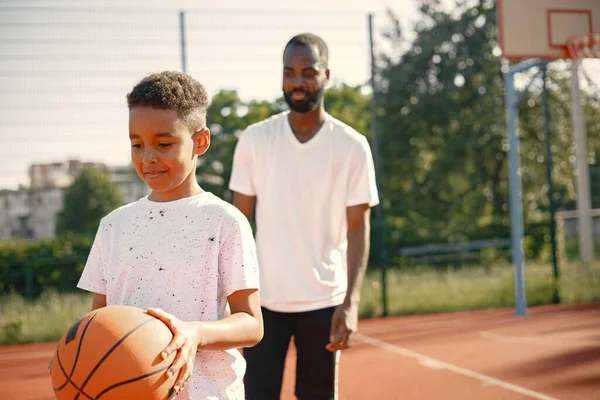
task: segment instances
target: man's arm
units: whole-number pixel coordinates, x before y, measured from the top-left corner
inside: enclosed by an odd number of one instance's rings
[[[234,196],[233,205],[241,211],[246,217],[251,224],[252,222],[253,214],[256,197],[254,196],[249,196],[242,194],[238,192],[234,192]]]
[[[331,351],[341,350],[350,346],[356,333],[358,324],[358,313],[360,298],[360,292],[367,266],[370,243],[370,209],[368,204],[347,207],[347,225],[348,229],[347,238],[348,243],[347,254],[348,282],[347,293],[343,304],[338,307],[334,313],[332,320],[330,339],[327,349]]]
[[[344,303],[352,304],[356,304],[357,308],[360,300],[360,292],[363,280],[367,267],[370,244],[370,209],[367,204],[363,204],[347,208],[347,217],[348,231],[347,235],[348,245],[347,253],[348,271],[348,289]]]

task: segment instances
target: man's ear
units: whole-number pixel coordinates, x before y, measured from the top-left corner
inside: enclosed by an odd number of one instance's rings
[[[330,75],[330,71],[331,70],[327,69],[325,71],[326,80],[325,78],[324,87],[326,88],[330,88],[331,86]]]
[[[206,152],[210,146],[210,132],[208,128],[204,128],[196,132],[191,136],[194,141],[195,145],[195,154],[200,156]]]

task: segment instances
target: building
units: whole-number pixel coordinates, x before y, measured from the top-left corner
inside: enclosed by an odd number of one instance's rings
[[[78,160],[69,160],[62,162],[51,163],[45,164],[32,164],[29,169],[30,187],[34,189],[47,187],[64,188],[70,186],[77,175],[85,166],[92,166],[103,169],[107,168],[104,164],[98,163],[82,162]]]
[[[58,215],[63,208],[63,199],[65,190],[73,181],[77,174],[83,167],[91,164],[72,160],[64,163],[48,164],[38,164],[30,168],[31,188],[18,190],[8,190],[0,191],[0,240],[8,240],[12,238],[39,240],[53,238],[56,234]],[[122,168],[109,169],[111,178],[121,192],[125,204],[135,201],[149,194],[149,189],[132,169]],[[107,168],[101,164],[93,164],[98,167]]]
[[[119,187],[125,203],[126,204],[136,201],[150,193],[149,189],[145,183],[141,180],[133,169],[113,168],[111,171],[111,180]]]
[[[29,202],[30,206],[28,222],[28,227],[32,239],[45,239],[54,237],[56,233],[57,221],[58,213],[63,209],[63,196],[64,188],[56,188],[36,189],[31,190],[29,194]]]
[[[12,237],[30,237],[31,233],[28,222],[30,211],[30,206],[29,193],[26,191],[17,191],[8,190],[0,192],[0,239],[8,239]]]

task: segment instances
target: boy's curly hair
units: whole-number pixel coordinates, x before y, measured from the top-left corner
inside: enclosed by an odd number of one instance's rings
[[[179,118],[193,133],[206,127],[206,113],[209,102],[208,95],[203,85],[186,73],[174,71],[164,71],[164,72],[152,74],[146,77],[133,87],[132,91],[126,95],[129,110],[137,106],[147,106],[160,109],[172,109],[176,111]]]

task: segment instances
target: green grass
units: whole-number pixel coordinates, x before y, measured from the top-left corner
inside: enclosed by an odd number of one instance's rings
[[[427,266],[409,270],[392,269],[388,270],[388,311],[390,315],[400,315],[509,307],[514,307],[514,280],[512,264],[439,271]],[[36,300],[27,300],[16,294],[0,297],[0,344],[50,341],[59,339],[77,318],[90,311],[92,297],[87,293],[61,294],[47,290]],[[600,261],[590,265],[564,262],[560,266],[561,277],[557,285],[562,303],[589,302],[600,301]],[[526,294],[528,306],[552,303],[554,284],[551,264],[528,263],[525,267]],[[360,317],[365,318],[382,315],[380,275],[379,271],[370,271],[364,281],[361,302]]]
[[[15,294],[0,297],[0,344],[40,342],[58,340],[77,318],[91,311],[92,296],[86,293],[59,294],[54,291],[45,291],[40,297],[34,300],[26,300],[22,296]]]
[[[485,268],[479,267],[440,271],[430,267],[421,267],[409,270],[390,269],[387,274],[387,302],[389,315],[401,315],[508,307],[514,307],[514,277],[512,264],[503,264]],[[561,303],[589,302],[600,301],[600,261],[590,265],[571,263],[559,265],[560,275],[558,287]],[[526,300],[528,305],[551,304],[555,285],[551,264],[528,263],[525,267]],[[379,271],[372,271],[367,274],[361,295],[361,304],[360,317],[365,318],[383,315],[381,280]]]

